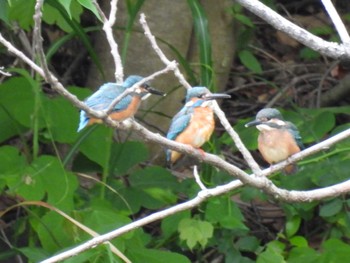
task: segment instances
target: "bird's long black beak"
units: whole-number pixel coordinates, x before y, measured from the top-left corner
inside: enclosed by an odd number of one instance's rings
[[[231,95],[222,93],[213,93],[205,95],[204,99],[207,100],[223,99],[226,99],[231,98]]]
[[[249,122],[245,124],[245,128],[246,127],[256,126],[262,124],[262,122],[258,120],[254,120],[254,121]]]
[[[153,88],[148,86],[146,89],[149,93],[156,95],[162,96],[166,96],[166,93],[164,93]]]

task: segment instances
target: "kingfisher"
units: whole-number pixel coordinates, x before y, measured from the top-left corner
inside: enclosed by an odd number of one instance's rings
[[[171,122],[169,130],[167,134],[167,138],[181,143],[190,145],[196,148],[200,148],[204,143],[208,141],[215,128],[214,114],[212,107],[212,100],[223,98],[230,98],[231,96],[227,94],[217,93],[212,93],[205,87],[193,87],[187,91],[184,107],[174,116]],[[181,153],[168,149],[166,153],[168,163],[173,164],[181,157]]]
[[[143,77],[136,75],[131,75],[120,85],[113,83],[108,83],[104,84],[94,93],[84,101],[86,105],[95,110],[106,110],[115,98],[116,98],[121,94],[127,89],[133,87],[136,83],[141,81]],[[109,115],[110,118],[114,120],[121,121],[133,116],[137,111],[142,100],[146,99],[150,94],[154,94],[164,96],[165,94],[153,88],[146,82],[139,86],[134,91],[123,98],[115,105],[112,111]],[[80,113],[80,124],[79,122],[78,132],[88,125],[96,123],[102,123],[102,119],[97,119],[89,116],[85,111],[81,110]]]
[[[301,151],[304,147],[301,140],[301,137],[297,128],[293,123],[284,120],[281,113],[276,108],[265,108],[258,112],[255,120],[250,122],[245,125],[246,127],[255,126],[260,132],[258,138],[258,149],[265,160],[271,165],[277,163],[286,159],[290,156]],[[296,164],[290,164],[283,170],[287,174],[295,173],[297,170]]]

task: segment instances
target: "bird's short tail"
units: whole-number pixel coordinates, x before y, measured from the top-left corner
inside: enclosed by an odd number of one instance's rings
[[[89,118],[86,113],[85,111],[80,111],[80,119],[79,126],[77,131],[79,132],[85,127],[86,127],[89,122]]]

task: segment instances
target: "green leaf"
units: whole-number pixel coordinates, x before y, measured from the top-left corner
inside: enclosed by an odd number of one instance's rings
[[[209,200],[206,208],[205,216],[206,220],[207,220],[213,223],[219,223],[223,227],[229,229],[236,229],[246,231],[249,229],[243,224],[244,218],[240,210],[234,202],[228,197],[223,198],[217,198]]]
[[[70,8],[72,0],[58,0],[59,2],[64,8],[68,14],[70,18],[71,20],[72,18],[71,10]]]
[[[31,115],[33,114],[35,107],[35,96],[32,85],[38,85],[38,83],[34,81],[30,82],[27,78],[21,77],[13,77],[0,85],[0,103],[1,107],[8,116],[13,119],[17,121],[21,125],[30,128],[32,125],[32,119]],[[4,134],[10,134],[8,131]],[[8,128],[2,127],[6,130]],[[19,130],[21,126],[18,126]]]
[[[20,248],[17,248],[17,250],[21,252],[26,258],[32,262],[40,262],[45,259],[49,257],[50,257],[50,253],[49,253],[42,248],[34,247],[24,247]]]
[[[284,260],[283,254],[283,250],[284,246],[281,242],[277,241],[272,241],[267,245],[267,249],[265,251],[258,255],[257,261],[255,262],[260,263],[283,263],[287,262]]]
[[[185,219],[186,218],[190,218],[191,216],[190,211],[186,210],[188,211],[183,211],[169,216],[165,218],[161,221],[161,227],[164,238],[167,238],[175,234],[178,230],[178,226],[181,220]]]
[[[210,222],[197,220],[195,219],[185,218],[180,221],[179,225],[178,230],[180,234],[180,239],[186,241],[187,246],[191,249],[192,249],[198,244],[199,244],[204,248],[208,241],[213,235],[214,228],[212,224]]]
[[[52,211],[48,211],[44,216],[39,219],[36,217],[31,217],[31,224],[35,232],[38,236],[42,247],[45,251],[51,254],[64,247],[68,247],[73,245],[75,239],[76,231],[75,227],[64,218],[60,215]]]
[[[294,248],[290,251],[288,259],[288,263],[298,263],[302,262],[313,263],[318,263],[323,261],[320,261],[320,256],[316,251],[311,248],[307,247],[297,247],[295,248]]]
[[[27,31],[31,28],[34,22],[33,23],[34,8],[36,0],[11,0],[10,8],[8,13],[10,22],[11,21],[17,21],[21,28],[22,28]]]
[[[338,239],[328,239],[322,244],[323,252],[318,262],[348,262],[349,258],[350,245],[347,244]]]
[[[330,217],[335,215],[340,212],[343,208],[343,202],[342,200],[338,198],[324,204],[320,207],[320,211],[319,213],[321,217]]]
[[[86,8],[93,12],[98,19],[101,20],[101,18],[95,6],[96,5],[93,5],[91,0],[78,0],[79,3]]]
[[[308,241],[304,238],[306,237],[300,236],[295,236],[289,239],[289,240],[292,245],[298,247],[308,247]]]
[[[154,263],[190,263],[191,261],[186,257],[180,254],[172,252],[160,250],[150,249],[137,249],[129,251],[126,255],[133,263],[141,263],[145,262]]]
[[[7,178],[9,189],[27,200],[42,200],[47,195],[47,202],[63,210],[69,210],[73,209],[73,195],[78,186],[78,182],[74,174],[65,171],[58,159],[52,156],[47,156],[43,155],[36,159],[31,165],[24,168],[23,173],[13,177]]]
[[[257,74],[261,74],[262,72],[262,68],[260,63],[256,58],[253,53],[248,50],[243,50],[238,53],[238,55],[241,62],[241,63],[254,73]]]
[[[131,168],[137,164],[148,159],[148,154],[149,156],[148,150],[144,143],[132,141],[128,141],[124,143],[113,143],[111,153],[110,166],[112,171],[115,171],[115,173],[120,175],[124,174]]]
[[[254,236],[244,236],[246,237],[242,237],[236,242],[235,247],[241,251],[256,252],[259,247],[259,240]]]
[[[286,234],[289,238],[293,236],[299,229],[301,221],[301,217],[298,215],[296,215],[292,217],[287,219],[286,226]]]
[[[212,79],[212,68],[213,68],[211,55],[211,44],[210,33],[208,27],[208,21],[204,10],[198,0],[187,0],[188,3],[191,9],[192,14],[194,21],[194,26],[195,34],[199,47],[201,70],[201,85],[209,87],[211,83]]]
[[[234,18],[243,24],[252,28],[256,27],[255,26],[251,19],[245,15],[241,14],[236,14],[235,13]]]
[[[109,162],[110,151],[111,137],[111,129],[102,125],[98,125],[89,136],[88,138],[81,142],[80,147],[80,151],[88,158],[103,167]],[[90,129],[95,127],[89,127]]]
[[[57,97],[52,99],[45,99],[43,102],[44,113],[46,116],[46,126],[47,130],[44,132],[44,136],[49,139],[62,143],[73,143],[77,138],[79,134],[77,132],[77,124],[79,120],[78,111],[70,102],[65,99],[61,97]]]
[[[7,24],[9,24],[9,8],[10,8],[7,1],[0,1],[0,20],[4,21]]]
[[[158,166],[154,166],[152,167],[148,167],[144,169],[139,170],[135,172],[129,177],[129,181],[132,186],[142,189],[152,188],[156,187],[160,188],[165,189],[177,190],[179,186],[178,180],[166,169]]]

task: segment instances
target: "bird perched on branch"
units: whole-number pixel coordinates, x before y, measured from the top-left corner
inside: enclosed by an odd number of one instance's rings
[[[187,91],[184,107],[173,117],[169,130],[167,134],[167,138],[181,143],[190,145],[196,148],[200,148],[204,143],[208,141],[214,130],[215,124],[213,111],[211,107],[213,100],[221,98],[230,98],[231,96],[227,94],[211,93],[206,87],[193,87]],[[171,150],[167,150],[167,160],[170,164],[174,164],[181,156],[181,153]]]
[[[141,81],[143,77],[135,75],[131,75],[120,85],[113,83],[107,83],[101,86],[98,90],[85,100],[85,104],[91,108],[95,110],[107,110],[110,105],[113,101],[115,99],[126,90],[133,87],[137,83]],[[142,100],[149,96],[147,95],[154,94],[164,96],[165,94],[151,87],[150,87],[148,83],[143,83],[129,94],[122,98],[113,108],[113,109],[109,115],[113,120],[122,121],[130,117],[133,117],[137,111]],[[97,119],[89,116],[85,111],[81,110],[80,115],[80,121],[78,129],[78,132],[88,125],[96,123],[102,123],[102,119]]]
[[[304,147],[301,141],[301,137],[298,130],[294,124],[284,120],[281,114],[277,109],[271,108],[267,108],[259,111],[256,116],[255,120],[250,122],[245,125],[246,127],[255,126],[260,132],[258,139],[258,148],[264,159],[270,164],[277,163],[286,159],[290,156],[301,151]],[[284,170],[285,174],[290,174],[296,172],[297,168],[296,164],[292,164],[287,166]]]

